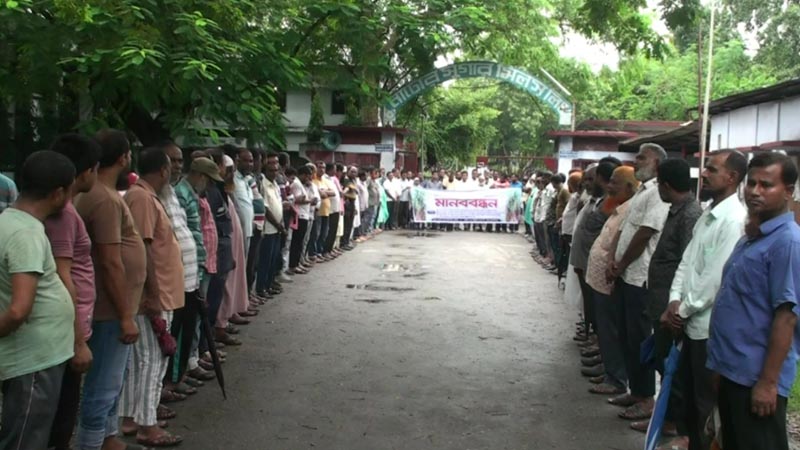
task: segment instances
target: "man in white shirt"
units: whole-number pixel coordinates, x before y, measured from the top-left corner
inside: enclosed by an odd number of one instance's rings
[[[551,182],[553,176],[551,172],[547,171],[541,173],[541,187],[538,194],[538,200],[534,206],[533,218],[535,231],[539,236],[537,240],[537,246],[541,256],[552,260],[552,255],[548,249],[550,248],[549,239],[545,224],[546,215],[551,203],[555,200],[556,191]]]
[[[383,184],[383,186],[387,196],[387,205],[389,212],[389,218],[386,228],[390,230],[392,229],[396,229],[398,224],[398,213],[400,197],[402,190],[401,182],[397,177],[398,173],[397,169],[392,169],[387,175],[387,177]]]
[[[707,353],[706,346],[709,335],[709,325],[713,304],[721,283],[723,267],[743,233],[747,211],[737,197],[737,189],[747,173],[747,158],[737,151],[718,151],[710,154],[703,173],[703,190],[700,195],[712,199],[711,206],[700,216],[693,230],[693,236],[684,252],[672,283],[669,306],[660,319],[662,326],[671,329],[676,335],[682,332],[684,336],[678,375],[681,387],[683,411],[674,412],[685,420],[678,422],[678,433],[689,440],[689,449],[709,448],[710,444],[704,434],[704,426],[715,404],[715,399],[712,388],[712,373],[706,366]]]
[[[250,247],[250,240],[253,235],[253,223],[254,219],[253,198],[253,193],[249,183],[248,176],[252,173],[253,165],[253,157],[251,151],[245,148],[239,148],[237,154],[237,169],[234,174],[234,204],[239,217],[244,238],[244,252],[246,256]]]
[[[262,241],[260,248],[259,262],[257,271],[256,292],[262,296],[266,296],[281,268],[281,236],[287,234],[283,221],[283,205],[281,197],[280,187],[276,180],[278,175],[279,165],[277,153],[269,153],[266,157],[266,167],[265,176],[261,188],[265,204],[265,220]]]
[[[412,171],[402,172],[400,184],[401,193],[400,194],[400,200],[398,208],[398,220],[400,228],[407,228],[409,219],[409,214],[411,194],[411,190],[414,186],[414,179]]]
[[[630,393],[609,400],[613,404],[628,408],[618,416],[627,420],[642,420],[651,417],[655,390],[655,373],[653,368],[647,367],[640,362],[640,346],[652,333],[652,323],[646,315],[647,290],[646,285],[649,264],[669,212],[670,205],[662,200],[659,194],[656,177],[659,163],[667,158],[665,150],[657,144],[646,143],[641,146],[635,162],[635,177],[642,183],[631,201],[627,215],[620,228],[610,253],[613,257],[607,268],[607,279],[615,281],[614,295],[616,300],[621,302],[623,313],[623,322],[619,333],[629,380]]]

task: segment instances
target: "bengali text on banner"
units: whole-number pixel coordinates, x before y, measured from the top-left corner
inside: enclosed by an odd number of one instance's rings
[[[412,192],[413,221],[419,223],[519,223],[521,211],[521,190],[516,188],[504,189],[458,190],[431,190],[416,188]]]

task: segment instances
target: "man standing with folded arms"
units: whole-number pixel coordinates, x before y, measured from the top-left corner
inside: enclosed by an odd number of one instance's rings
[[[795,164],[788,156],[777,153],[760,153],[750,161],[745,190],[745,200],[752,223],[746,227],[747,235],[737,243],[723,270],[721,285],[713,307],[707,346],[708,356],[706,367],[716,374],[717,398],[725,450],[756,449],[787,450],[786,413],[787,400],[796,376],[799,348],[797,323],[798,305],[800,297],[800,230],[789,208],[798,176]]]
[[[167,340],[174,311],[184,306],[184,275],[180,248],[168,216],[157,195],[169,183],[171,167],[167,154],[160,148],[146,148],[139,154],[138,163],[140,178],[127,192],[124,199],[144,242],[147,260],[147,274],[139,314],[135,319],[141,333],[140,339],[134,344],[122,397],[122,426],[127,430],[137,430],[136,439],[139,444],[151,447],[176,446],[182,439],[163,430],[157,423],[157,409],[169,359],[161,345]]]
[[[43,223],[47,217],[62,210],[70,197],[76,169],[67,157],[51,151],[35,152],[27,158],[20,172],[20,195],[16,202],[0,215],[0,383],[3,395],[0,422],[0,449],[44,449],[48,447],[48,441],[58,402],[66,363],[73,357],[74,327],[75,312],[71,296],[60,279]]]
[[[620,331],[620,344],[623,349],[631,393],[610,400],[612,404],[628,408],[618,416],[627,420],[641,420],[651,417],[655,390],[655,372],[641,363],[639,357],[641,344],[652,334],[652,323],[646,316],[647,295],[646,284],[649,264],[669,212],[669,205],[661,200],[656,179],[659,165],[667,156],[663,148],[656,144],[646,143],[641,146],[635,162],[635,176],[642,183],[632,199],[628,213],[615,240],[607,270],[608,280],[615,280],[614,301],[622,301],[623,321]]]
[[[116,437],[118,432],[118,403],[131,346],[139,338],[139,330],[134,318],[137,313],[146,274],[146,259],[144,245],[136,229],[128,207],[116,190],[117,181],[130,173],[131,151],[125,132],[111,129],[100,131],[95,137],[101,148],[97,181],[89,192],[77,196],[74,203],[77,210],[83,220],[92,243],[92,259],[94,263],[96,299],[92,324],[92,335],[88,343],[93,356],[93,364],[84,379],[78,430],[77,445],[80,450],[125,450],[126,444]]]
[[[159,193],[159,197],[169,218],[181,251],[184,279],[184,306],[174,311],[170,332],[177,342],[177,353],[169,361],[167,376],[165,380],[165,389],[171,391],[195,392],[180,384],[186,371],[201,305],[199,263],[200,251],[205,258],[200,227],[198,204],[196,198],[190,198],[189,202],[181,203],[177,193],[177,185],[181,179],[183,168],[183,152],[173,141],[159,146],[169,157],[171,165],[170,180]]]

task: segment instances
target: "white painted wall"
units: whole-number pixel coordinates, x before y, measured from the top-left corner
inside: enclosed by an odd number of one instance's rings
[[[308,125],[310,119],[311,103],[311,92],[307,90],[289,90],[286,94],[286,111],[284,115],[287,120],[287,127],[305,129]],[[319,88],[318,90],[324,115],[324,124],[330,126],[341,125],[346,117],[342,114],[333,115],[331,112],[332,90]]]
[[[754,146],[757,138],[758,112],[758,105],[751,106],[731,111],[729,112],[729,129],[728,148],[739,148],[743,147]]]
[[[721,149],[728,148],[728,135],[729,114],[725,113],[720,115],[710,117],[710,130],[709,134],[710,138],[709,150],[713,151]]]
[[[573,160],[575,159],[598,160],[608,156],[612,156],[622,161],[634,161],[636,154],[627,152],[612,152],[602,151],[582,150],[577,152],[578,156],[577,158],[559,158],[558,165],[558,172],[566,174],[572,169]]]
[[[795,97],[781,101],[780,112],[779,132],[778,133],[780,141],[785,141],[800,140],[800,97]]]
[[[778,128],[774,125],[778,123],[780,107],[779,102],[771,102],[758,105],[758,118],[756,134],[756,143],[759,145],[765,143],[778,141]]]
[[[710,150],[750,147],[780,141],[795,141],[800,140],[800,97],[794,97],[788,99],[749,106],[712,116],[710,122]]]

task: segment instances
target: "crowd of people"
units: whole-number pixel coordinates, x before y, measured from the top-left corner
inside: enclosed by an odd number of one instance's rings
[[[223,347],[243,344],[235,335],[258,314],[260,306],[283,292],[283,286],[378,234],[389,215],[378,168],[361,168],[321,162],[291,166],[289,156],[229,145],[186,153],[172,141],[140,150],[132,172],[132,151],[125,132],[108,128],[91,137],[74,134],[60,135],[49,149],[31,154],[17,173],[17,183],[0,175],[0,380],[3,386],[0,449],[61,449],[104,450],[135,449],[119,437],[130,436],[145,447],[178,446],[183,439],[165,429],[177,413],[165,404],[185,400],[214,379],[216,366],[228,357]]]
[[[236,337],[267,301],[282,294],[285,284],[338,257],[386,229],[426,226],[412,223],[409,203],[412,188],[464,190],[516,188],[522,190],[524,235],[534,244],[532,255],[547,271],[566,278],[566,295],[580,297],[582,320],[575,335],[590,393],[606,396],[635,430],[646,431],[653,413],[657,378],[674,344],[681,350],[662,430],[664,449],[786,449],[786,403],[796,373],[800,230],[790,209],[798,174],[792,159],[780,153],[762,153],[749,159],[737,151],[711,152],[703,173],[702,205],[694,197],[689,165],[683,159],[670,159],[659,145],[643,144],[632,167],[610,157],[566,175],[537,170],[524,184],[517,177],[489,171],[433,172],[429,176],[403,171],[306,161],[293,168],[288,155],[229,145],[186,153],[172,141],[140,150],[132,172],[132,152],[125,132],[108,129],[89,137],[73,134],[59,136],[49,149],[31,154],[18,172],[17,184],[0,174],[0,378],[3,388],[0,448],[71,448],[112,450],[133,448],[118,437],[128,434],[147,447],[176,446],[182,439],[165,428],[176,413],[165,404],[185,400],[215,378],[215,366],[228,356],[222,348],[243,344]],[[517,232],[517,225],[438,224],[437,228]]]
[[[736,151],[711,152],[703,171],[702,208],[692,191],[689,165],[683,159],[668,159],[664,149],[652,143],[640,147],[633,168],[609,157],[565,177],[544,172],[533,176],[533,210],[534,257],[551,270],[568,270],[566,282],[580,287],[564,294],[582,297],[582,318],[574,338],[581,349],[582,374],[589,379],[591,393],[605,396],[610,404],[623,408],[618,414],[636,430],[646,432],[653,414],[658,371],[664,377],[664,362],[675,345],[681,349],[671,387],[666,397],[667,407],[661,434],[660,449],[787,449],[786,404],[796,375],[799,349],[797,320],[800,274],[800,231],[791,208],[798,175],[794,161],[782,153],[759,153],[750,159]],[[568,189],[561,187],[567,177]]]

